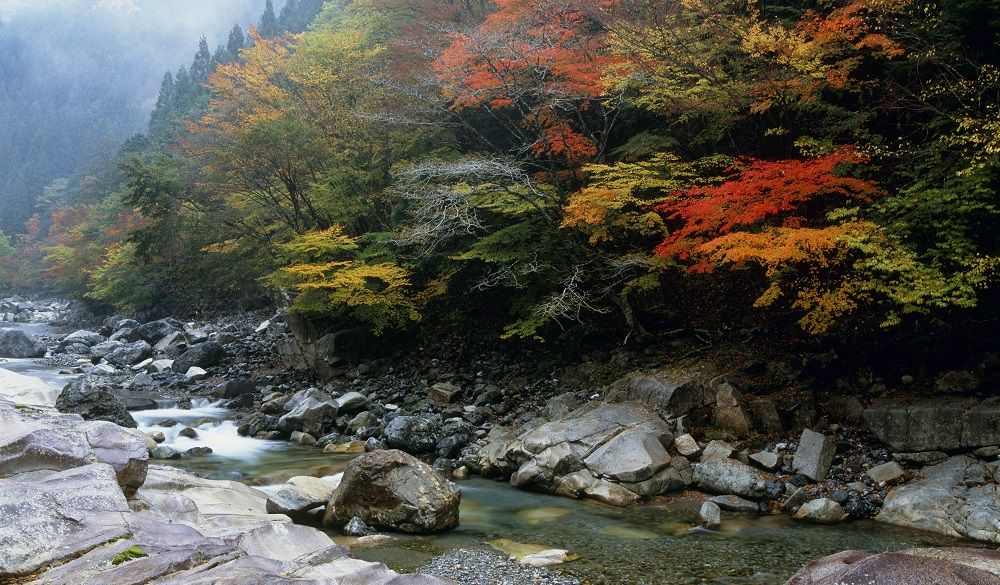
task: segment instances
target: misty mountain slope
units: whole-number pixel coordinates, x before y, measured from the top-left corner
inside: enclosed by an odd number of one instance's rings
[[[230,1],[178,0],[167,3],[153,0],[47,0],[41,1],[5,0],[0,5],[0,122],[0,229],[8,233],[20,232],[33,210],[35,199],[53,179],[80,174],[116,151],[121,141],[144,128],[155,102],[164,70],[174,70],[191,61],[201,36],[205,36],[212,47],[225,42],[232,25],[256,23],[266,0],[234,0]]]

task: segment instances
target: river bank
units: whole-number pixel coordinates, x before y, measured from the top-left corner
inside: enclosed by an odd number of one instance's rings
[[[599,385],[600,372],[577,365],[579,386],[568,376],[554,374],[512,389],[511,380],[536,374],[530,367],[505,378],[494,374],[517,364],[498,364],[498,358],[467,360],[481,371],[430,360],[417,371],[407,364],[422,358],[354,365],[315,389],[314,372],[293,372],[282,365],[288,354],[274,349],[291,341],[278,316],[268,323],[244,316],[243,322],[179,324],[186,347],[164,347],[123,366],[95,356],[96,336],[86,354],[67,351],[83,334],[49,336],[49,369],[97,380],[130,406],[130,415],[146,435],[164,434],[161,445],[180,456],[162,462],[213,479],[236,479],[270,494],[293,476],[333,477],[359,452],[399,446],[433,462],[437,470],[456,479],[463,495],[459,528],[433,536],[396,536],[381,545],[356,547],[351,554],[406,573],[441,564],[436,559],[465,550],[492,546],[508,550],[517,543],[571,551],[578,559],[551,570],[592,583],[783,583],[796,569],[818,557],[848,549],[883,551],[926,546],[968,546],[974,542],[952,538],[955,534],[910,530],[866,519],[820,524],[792,520],[789,502],[799,489],[797,506],[825,499],[849,510],[851,502],[879,502],[901,480],[918,487],[925,470],[906,461],[902,476],[879,482],[867,473],[894,458],[891,450],[876,446],[863,425],[831,422],[828,405],[819,405],[810,429],[835,447],[824,479],[809,478],[795,461],[804,436],[788,427],[780,438],[743,439],[718,424],[721,401],[737,424],[740,412],[756,429],[754,402],[717,385],[710,404],[691,405],[690,395],[707,396],[704,385],[670,383],[665,372]],[[643,433],[631,436],[638,422],[613,419],[614,437],[638,437],[638,442],[599,439],[598,445],[629,465],[610,472],[591,461],[575,467],[552,463],[553,475],[540,471],[562,447],[559,440],[538,448],[532,430],[551,438],[562,420],[571,420],[575,430],[585,413],[636,403]],[[176,359],[215,338],[224,349],[215,363],[155,371],[156,359]],[[574,471],[601,469],[591,476],[616,487],[580,488],[580,500],[539,493],[564,491],[551,481]],[[700,471],[717,466],[761,481],[748,489],[711,483]],[[721,526],[704,529],[707,492],[722,492]],[[681,482],[674,489],[637,487],[647,475],[662,477],[669,468]],[[226,397],[234,381],[254,379],[250,390]],[[320,415],[285,409],[297,396]],[[328,527],[334,541],[357,545],[356,540]],[[541,478],[521,483],[532,491],[514,489],[506,479]],[[668,413],[687,403],[686,421]],[[758,463],[759,453],[773,453],[777,461]],[[970,489],[995,485],[983,475]],[[655,491],[632,500],[620,488],[634,495],[640,490]],[[252,430],[253,421],[266,421],[266,426]],[[565,442],[571,452],[581,438]],[[646,442],[651,436],[664,454]],[[484,473],[503,482],[474,477]],[[718,401],[720,391],[732,400]]]

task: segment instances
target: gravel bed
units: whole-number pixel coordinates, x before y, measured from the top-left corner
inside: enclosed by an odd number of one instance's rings
[[[546,568],[536,568],[523,566],[498,552],[490,550],[459,549],[434,559],[422,568],[420,572],[452,580],[461,585],[525,585],[529,584],[550,585],[580,585],[580,581],[574,578],[562,576]]]

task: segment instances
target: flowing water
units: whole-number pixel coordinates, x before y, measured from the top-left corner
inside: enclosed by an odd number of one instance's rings
[[[868,521],[825,526],[798,523],[783,515],[753,516],[725,515],[722,531],[712,532],[692,528],[700,501],[682,497],[626,508],[516,490],[505,484],[476,478],[462,483],[461,527],[443,534],[428,536],[401,536],[385,546],[355,549],[355,557],[382,562],[399,571],[414,571],[435,556],[456,548],[483,547],[498,539],[570,550],[581,557],[561,569],[593,584],[648,585],[739,584],[780,585],[801,566],[818,557],[847,549],[882,551],[918,546],[977,545],[928,533],[912,531]],[[280,441],[266,441],[238,436],[234,413],[217,402],[195,399],[189,408],[180,408],[176,401],[157,400],[158,409],[132,412],[142,431],[165,433],[165,444],[181,451],[202,445],[212,448],[213,454],[167,462],[207,478],[239,480],[268,492],[294,475],[325,477],[341,472],[352,456],[324,454],[316,447],[303,447]],[[0,365],[62,386],[71,377],[33,360],[11,360]],[[196,438],[179,436],[186,426],[196,430]],[[349,545],[353,540],[331,532],[333,539]]]

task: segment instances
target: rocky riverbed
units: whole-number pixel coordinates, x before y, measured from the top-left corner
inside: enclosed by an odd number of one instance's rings
[[[143,443],[129,459],[153,469],[152,479],[119,486],[130,513],[169,519],[180,510],[205,517],[188,493],[210,488],[198,476],[239,479],[265,489],[226,484],[249,498],[245,514],[309,533],[304,542],[333,542],[319,529],[354,548],[353,555],[406,571],[421,570],[465,583],[572,582],[576,577],[592,583],[780,583],[808,560],[845,548],[894,549],[915,546],[970,545],[1000,541],[997,498],[1000,409],[969,389],[969,376],[950,372],[931,395],[892,393],[876,385],[856,395],[820,396],[785,371],[793,392],[763,392],[754,380],[760,364],[730,364],[726,374],[708,360],[673,362],[648,352],[589,357],[573,365],[511,361],[510,356],[486,352],[471,355],[462,347],[365,362],[344,362],[327,352],[331,341],[303,342],[281,315],[246,315],[206,322],[112,318],[88,328],[33,329],[25,323],[70,323],[66,303],[11,300],[0,303],[4,320],[17,326],[0,334],[0,347],[20,364],[32,359],[66,389],[7,374],[0,381],[9,417],[63,417],[54,427],[105,424]],[[37,470],[3,471],[0,487],[32,481],[41,492],[63,481],[59,473],[82,473],[82,487],[101,480],[103,459],[93,453],[67,463],[35,463]],[[348,563],[344,548],[325,560],[303,559],[298,549],[272,561],[306,563],[273,570],[309,573],[325,563]],[[484,523],[482,512],[504,499],[507,484],[533,494]],[[989,571],[997,565],[971,553],[937,557],[934,562]],[[928,563],[923,552],[869,564],[879,567]],[[21,562],[20,575],[59,565],[65,559],[45,558],[35,564]],[[198,519],[188,523],[203,539],[220,537]],[[232,545],[218,554],[254,558],[255,550]],[[278,472],[260,474],[267,458],[287,461]],[[735,545],[755,560],[719,557]],[[227,533],[230,538],[253,531],[239,523]],[[14,433],[0,442],[2,450],[23,440]],[[782,548],[765,544],[780,533],[789,541]],[[512,561],[474,550],[498,549]],[[501,513],[523,518],[520,523],[503,523]],[[119,501],[100,513],[122,513]],[[796,583],[828,582],[798,575]]]

